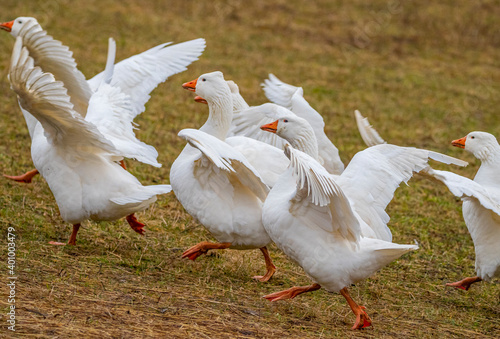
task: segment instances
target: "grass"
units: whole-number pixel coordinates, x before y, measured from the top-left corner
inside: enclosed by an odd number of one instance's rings
[[[366,307],[374,328],[355,332],[349,330],[355,319],[341,296],[320,290],[287,302],[269,303],[262,295],[311,281],[274,246],[269,249],[279,271],[267,285],[253,281],[250,276],[263,273],[264,266],[260,251],[227,251],[209,255],[192,262],[179,259],[183,250],[199,241],[212,239],[209,233],[188,215],[172,194],[160,197],[155,206],[137,216],[148,225],[146,237],[135,234],[124,221],[83,224],[76,248],[50,246],[49,241],[66,241],[72,227],[61,220],[54,200],[44,180],[38,177],[28,186],[1,179],[0,220],[3,229],[15,226],[17,238],[17,337],[62,338],[87,337],[135,338],[139,337],[206,338],[331,338],[335,337],[392,338],[492,338],[500,336],[500,289],[498,283],[475,284],[468,293],[443,287],[444,283],[474,274],[474,250],[461,215],[461,203],[443,187],[417,177],[399,189],[388,209],[395,241],[401,243],[419,242],[421,249],[396,261],[350,290],[354,298]],[[335,142],[345,163],[364,147],[354,123],[353,110],[360,109],[385,139],[395,144],[427,148],[471,161],[466,169],[437,166],[472,178],[479,164],[471,155],[450,146],[450,141],[477,129],[500,135],[500,69],[499,7],[497,2],[442,1],[438,4],[397,1],[262,1],[227,0],[210,2],[110,0],[71,2],[67,0],[23,1],[4,0],[2,4],[2,22],[21,16],[35,16],[50,34],[70,46],[81,69],[89,78],[104,68],[108,36],[117,40],[119,60],[166,41],[179,42],[199,37],[207,39],[206,53],[185,72],[172,77],[154,91],[146,112],[138,117],[138,138],[156,147],[163,167],[159,169],[128,161],[129,170],[145,184],[169,183],[169,168],[185,143],[176,136],[182,128],[201,126],[207,116],[207,108],[192,101],[192,95],[179,86],[205,72],[219,70],[239,84],[242,94],[251,105],[266,102],[259,85],[270,71],[285,81],[303,87],[307,99],[325,118],[327,135]],[[0,172],[16,175],[32,168],[28,133],[6,76],[14,40],[5,33],[0,34],[0,107]],[[2,288],[0,301],[2,336],[10,335],[6,330],[7,290]],[[2,284],[8,280],[2,267]]]

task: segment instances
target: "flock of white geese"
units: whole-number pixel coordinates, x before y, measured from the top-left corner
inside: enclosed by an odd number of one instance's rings
[[[451,143],[472,153],[482,162],[474,180],[446,171],[433,170],[428,164],[429,159],[465,167],[466,162],[433,151],[387,144],[357,111],[356,116],[361,135],[369,147],[355,155],[346,168],[340,159],[338,150],[324,133],[324,119],[304,100],[302,88],[287,85],[271,74],[263,85],[266,96],[273,102],[250,108],[234,82],[225,80],[221,72],[208,73],[184,84],[184,88],[196,93],[195,100],[208,104],[209,115],[205,124],[198,129],[183,129],[178,135],[188,142],[173,164],[170,173],[170,185],[144,186],[126,170],[122,160],[127,157],[159,168],[156,149],[135,138],[133,119],[143,111],[153,89],[171,75],[181,72],[201,55],[205,47],[204,38],[173,45],[163,44],[115,64],[115,42],[110,38],[107,63],[103,72],[88,80],[78,69],[69,49],[46,33],[34,18],[21,17],[0,26],[16,38],[9,71],[10,86],[16,94],[32,140],[31,155],[36,169],[11,179],[28,183],[39,172],[46,180],[55,198],[63,220],[74,225],[68,244],[75,245],[80,223],[85,220],[114,220],[125,217],[133,230],[143,235],[144,226],[133,213],[146,209],[159,195],[173,191],[186,210],[208,229],[217,242],[202,242],[186,250],[182,256],[192,260],[212,249],[261,249],[267,269],[264,275],[253,277],[262,282],[269,280],[276,270],[266,246],[272,242],[305,271],[312,281],[310,286],[293,287],[263,297],[272,301],[295,298],[299,294],[322,288],[343,295],[356,317],[353,329],[371,326],[371,321],[366,311],[351,298],[347,288],[419,246],[393,243],[385,210],[398,186],[418,172],[445,184],[452,194],[463,199],[463,216],[475,246],[477,275],[448,285],[468,290],[472,283],[500,276],[500,147],[494,135],[483,132],[473,132]]]

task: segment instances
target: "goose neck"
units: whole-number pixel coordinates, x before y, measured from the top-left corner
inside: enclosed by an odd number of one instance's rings
[[[199,129],[218,138],[222,140],[226,140],[225,139],[230,127],[233,115],[233,105],[231,95],[218,98],[215,100],[207,100],[209,108],[209,116],[205,124]]]
[[[290,141],[292,147],[301,151],[307,154],[317,160],[319,159],[318,143],[313,131],[304,130],[297,135],[295,139]]]

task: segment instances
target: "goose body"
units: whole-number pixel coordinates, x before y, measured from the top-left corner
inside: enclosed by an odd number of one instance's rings
[[[185,138],[189,143],[174,162],[171,168],[170,179],[172,187],[177,198],[188,212],[207,228],[217,241],[223,243],[232,243],[230,248],[239,249],[252,249],[264,247],[270,243],[270,239],[263,227],[261,219],[261,209],[268,192],[268,187],[264,184],[256,171],[241,153],[217,138],[198,130],[184,129],[178,135]],[[217,160],[222,163],[227,162],[226,166],[220,166]]]
[[[252,139],[241,137],[226,137],[231,124],[233,111],[233,95],[221,72],[214,72],[201,75],[195,80],[183,84],[184,88],[195,92],[206,101],[209,107],[209,116],[205,124],[198,130],[183,130],[178,134],[189,142],[170,168],[170,182],[177,198],[188,212],[207,228],[219,243],[202,242],[185,251],[182,257],[194,260],[211,249],[252,249],[259,248],[264,255],[267,271],[266,275],[254,277],[262,281],[269,281],[275,270],[266,247],[270,243],[270,239],[262,224],[262,206],[269,190],[268,185],[273,185],[279,176],[286,168],[288,161],[280,149]],[[275,164],[269,165],[263,159],[266,154],[275,158]]]
[[[489,281],[500,276],[500,254],[499,250],[500,244],[500,180],[498,175],[500,168],[500,147],[495,137],[489,133],[475,131],[460,139],[455,140],[451,143],[470,152],[481,161],[481,165],[473,180],[447,171],[432,170],[428,171],[434,178],[444,183],[455,196],[463,200],[462,209],[463,217],[474,244],[476,258],[475,263],[476,275],[448,285],[466,290],[470,288],[471,284],[482,280]]]
[[[385,210],[400,183],[408,181],[414,173],[426,169],[429,158],[434,158],[446,163],[465,165],[465,162],[430,151],[384,144],[371,147],[355,155],[349,165],[339,177],[331,174],[317,162],[317,151],[314,133],[306,120],[292,115],[288,115],[260,128],[266,131],[275,133],[306,152],[296,149],[289,145],[285,145],[285,152],[290,159],[290,167],[272,188],[263,206],[263,224],[270,237],[285,254],[304,269],[315,284],[304,287],[296,287],[264,296],[271,301],[292,298],[299,294],[318,289],[322,287],[331,292],[340,292],[347,300],[357,318],[353,329],[370,325],[370,318],[350,297],[347,289],[350,285],[368,277],[405,253],[418,248],[416,245],[403,245],[392,243],[392,235],[387,225],[389,218]]]
[[[96,126],[83,118],[74,110],[62,82],[56,81],[50,73],[45,73],[37,66],[29,55],[27,48],[22,46],[22,38],[18,37],[14,47],[9,74],[12,88],[18,97],[23,113],[27,112],[38,121],[29,118],[29,128],[32,132],[32,156],[35,166],[46,180],[56,200],[63,220],[78,226],[70,239],[70,244],[74,244],[80,222],[87,219],[100,220],[113,220],[130,215],[135,212],[143,210],[156,200],[156,194],[168,193],[171,189],[169,185],[144,186],[133,176],[115,162],[122,159],[122,155],[106,137],[102,135]],[[112,88],[105,84],[92,95],[104,97],[113,93]],[[142,233],[142,227],[137,226],[141,229],[136,229],[137,233]],[[108,103],[117,103],[110,99]],[[90,110],[95,106],[91,103]]]
[[[8,31],[14,37],[23,37],[23,44],[28,50],[36,65],[41,67],[42,71],[51,73],[57,81],[62,81],[75,111],[98,127],[100,132],[108,138],[124,157],[131,158],[153,166],[161,167],[157,160],[158,154],[154,147],[146,144],[136,138],[131,123],[137,115],[144,111],[146,102],[150,99],[150,92],[172,75],[184,71],[189,64],[196,60],[203,51],[205,44],[204,39],[198,39],[170,46],[170,43],[165,43],[113,65],[116,52],[116,44],[110,39],[108,54],[108,64],[106,70],[87,80],[81,71],[77,69],[76,63],[69,48],[53,38],[44,31],[35,18],[29,17],[20,17],[10,22],[0,24],[0,28]],[[106,104],[103,100],[128,100],[129,109],[126,116],[119,116],[125,111],[117,112],[107,109],[98,109]],[[92,96],[103,82],[107,82],[115,89],[106,97]],[[92,110],[88,108],[98,97],[101,101]],[[92,116],[86,117],[88,112],[93,112]],[[110,69],[113,76],[109,78]]]

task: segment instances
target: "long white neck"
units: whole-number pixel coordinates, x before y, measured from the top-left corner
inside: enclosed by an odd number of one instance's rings
[[[243,97],[238,93],[232,93],[233,105],[233,111],[234,113],[238,113],[247,108],[249,108],[249,106]]]
[[[288,140],[293,147],[307,154],[312,157],[316,160],[319,160],[318,142],[314,133],[313,129],[302,129],[292,140]]]
[[[481,148],[480,150],[473,152],[472,151],[473,155],[483,163],[497,163],[500,159],[500,147],[497,143],[493,143],[489,142],[486,146]]]
[[[478,171],[475,176],[474,181],[478,182],[486,187],[493,187],[500,188],[500,176],[498,175],[500,168],[500,146],[497,144],[490,144],[479,152],[473,152],[474,156],[481,161],[481,165]]]
[[[210,99],[206,98],[209,108],[209,116],[206,122],[200,129],[202,131],[209,134],[214,136],[224,141],[229,130],[233,116],[233,103],[231,94],[228,89],[227,93],[220,95],[216,98]]]

